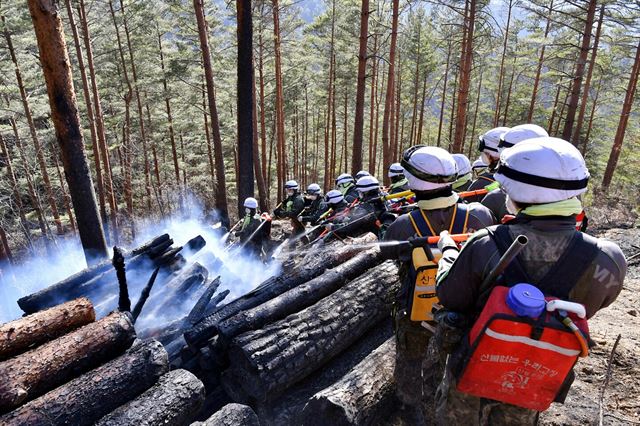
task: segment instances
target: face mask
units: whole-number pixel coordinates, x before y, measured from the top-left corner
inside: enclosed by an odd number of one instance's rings
[[[317,194],[311,194],[307,196],[309,197],[308,198],[312,200],[316,200],[318,196]]]
[[[245,208],[245,212],[247,215],[251,214],[251,209],[249,208]]]
[[[510,198],[508,194],[506,197],[506,208],[509,214],[515,215],[518,213],[518,209]]]
[[[286,192],[287,196],[292,196],[294,194],[294,190],[290,189],[287,189]]]

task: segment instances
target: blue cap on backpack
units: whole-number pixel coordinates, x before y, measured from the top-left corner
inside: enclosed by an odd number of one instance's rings
[[[541,315],[545,309],[545,299],[543,294],[539,289],[532,285],[524,283],[520,283],[510,288],[506,300],[506,302],[510,309],[518,316],[525,316],[535,318]]]

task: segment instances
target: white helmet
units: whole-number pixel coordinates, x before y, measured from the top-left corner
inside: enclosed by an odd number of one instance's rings
[[[371,175],[368,171],[362,170],[355,175],[355,181],[357,181],[361,178],[365,176],[371,176]]]
[[[362,193],[366,193],[370,191],[379,189],[380,187],[379,181],[375,177],[371,176],[363,176],[357,181],[356,186],[357,190]]]
[[[550,137],[530,139],[502,152],[495,178],[513,201],[523,203],[531,203],[535,204],[548,203],[565,200],[583,193],[587,190],[589,174],[583,158],[578,149],[570,143],[558,138]]]
[[[411,189],[419,191],[427,191],[445,187],[452,184],[457,179],[457,165],[452,155],[442,148],[422,145],[418,145],[410,148],[404,152],[401,164],[404,169],[405,174]]]
[[[486,168],[487,166],[487,164],[483,162],[484,161],[480,158],[479,158],[475,160],[472,165],[472,169]]]
[[[321,191],[319,184],[315,183],[311,183],[307,188],[307,193],[311,195],[319,195]]]
[[[501,136],[510,129],[507,127],[497,127],[488,131],[479,137],[479,151],[484,153],[489,156],[496,158],[500,157],[499,156],[499,148],[498,148]]]
[[[244,203],[244,207],[247,208],[253,209],[257,209],[258,205],[258,203],[256,199],[251,197],[249,197],[245,199]]]
[[[326,195],[325,197],[328,204],[333,205],[337,204],[345,200],[342,194],[339,190],[330,190]]]
[[[546,130],[539,126],[534,124],[523,124],[511,128],[501,136],[498,146],[500,152],[507,148],[509,148],[525,140],[542,137],[547,137],[549,136]]]
[[[337,186],[349,183],[355,183],[355,181],[353,177],[347,173],[343,173],[336,178],[335,182],[336,186]]]
[[[388,177],[394,177],[404,175],[404,170],[401,165],[400,163],[393,163],[389,168],[388,173]]]
[[[458,171],[458,176],[463,176],[471,172],[471,164],[469,159],[462,153],[452,154],[452,155],[457,165]]]
[[[298,190],[299,188],[298,182],[294,180],[290,180],[285,183],[285,189],[289,189]]]

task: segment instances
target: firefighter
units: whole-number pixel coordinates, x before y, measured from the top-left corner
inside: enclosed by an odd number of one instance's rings
[[[290,180],[285,183],[286,198],[274,211],[274,217],[282,219],[287,218],[291,220],[294,235],[304,232],[304,226],[298,219],[299,214],[303,211],[305,205],[304,200],[299,191],[299,184],[294,180]]]
[[[481,154],[481,159],[483,163],[487,165],[485,170],[479,174],[477,179],[467,188],[471,191],[482,189],[495,181],[493,176],[499,160],[499,150],[498,146],[502,135],[510,129],[507,127],[498,127],[488,131],[479,137],[479,150]],[[467,198],[467,202],[479,202],[484,197],[482,195]]]
[[[368,171],[362,170],[358,171],[354,177],[354,180],[357,182],[361,178],[365,176],[371,176],[371,175]]]
[[[458,170],[458,177],[454,183],[453,183],[452,187],[455,192],[462,192],[467,190],[471,184],[472,175],[471,164],[469,159],[463,154],[457,153],[459,154],[451,154],[456,162]]]
[[[596,312],[612,303],[621,290],[626,271],[626,262],[620,247],[609,241],[595,238],[575,230],[575,217],[582,209],[578,196],[586,191],[589,174],[581,154],[572,144],[557,138],[546,137],[525,141],[503,152],[495,177],[507,195],[507,205],[517,218],[507,224],[480,231],[459,253],[455,244],[444,236],[441,240],[443,254],[438,275],[437,294],[441,305],[468,320],[469,325],[458,330],[458,336],[467,332],[485,306],[490,292],[498,285],[510,287],[523,282],[532,284],[546,295],[582,304],[586,309],[586,318],[592,317]],[[445,334],[441,340],[453,346],[453,352],[447,364],[445,376],[438,390],[436,415],[438,424],[493,425],[513,424],[534,425],[540,412],[463,393],[456,389],[459,377],[460,359],[468,355],[469,338],[464,337],[460,340]],[[525,235],[529,242],[496,282],[488,284],[489,288],[479,288],[513,239],[519,235]],[[556,396],[560,396],[570,387],[570,380],[565,380]],[[532,398],[532,393],[526,392],[525,399]],[[531,350],[536,350],[536,345],[530,345]]]
[[[435,367],[432,354],[427,354],[427,347],[432,334],[422,323],[432,324],[431,308],[421,303],[435,301],[435,282],[436,262],[428,261],[422,248],[408,252],[399,245],[382,245],[381,250],[385,257],[398,259],[400,263],[399,271],[401,286],[394,304],[394,321],[397,344],[395,374],[398,396],[401,402],[412,407],[420,415],[433,405],[433,393],[441,377],[438,373],[443,369]],[[415,194],[418,208],[397,218],[388,228],[384,237],[384,241],[406,241],[413,237],[437,236],[443,230],[449,230],[453,233],[471,232],[493,224],[492,214],[481,204],[459,204],[457,194],[453,192],[452,185],[458,175],[455,159],[445,150],[437,147],[415,146],[405,152],[401,163],[410,188]],[[429,289],[424,298],[417,299],[416,286]]]
[[[300,214],[300,221],[304,223],[312,222],[319,216],[319,212],[323,209],[324,205],[323,199],[321,195],[321,188],[317,183],[313,183],[308,186],[306,193],[304,197],[305,205],[304,210]]]
[[[347,204],[351,205],[357,200],[358,196],[357,190],[355,187],[355,179],[350,175],[346,173],[343,173],[336,178],[335,183],[336,186],[335,189],[339,190],[343,196]]]
[[[503,134],[498,145],[499,152],[501,153],[506,149],[510,148],[523,141],[539,137],[548,137],[547,131],[538,125],[532,124],[523,124],[512,128]],[[495,218],[499,221],[508,213],[506,207],[506,194],[497,187],[485,195],[481,202],[484,205],[493,213]]]
[[[406,191],[409,189],[407,180],[404,174],[404,170],[400,164],[401,163],[394,163],[389,167],[388,174],[389,179],[390,177],[391,185],[389,186],[388,193],[393,194]]]
[[[263,241],[269,237],[270,229],[267,223],[261,227],[266,218],[261,217],[257,210],[258,208],[258,203],[256,199],[251,197],[245,199],[243,205],[245,208],[245,215],[242,221],[241,229],[235,233],[235,235],[246,249],[254,253],[259,254],[261,253],[263,245]]]

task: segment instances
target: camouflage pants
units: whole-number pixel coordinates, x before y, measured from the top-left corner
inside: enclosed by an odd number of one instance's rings
[[[535,411],[459,392],[456,388],[457,382],[447,367],[444,377],[437,390],[435,403],[436,407],[435,412],[437,425],[451,425],[480,426],[489,425],[493,426],[508,425],[536,425],[539,413]]]
[[[410,406],[416,410],[421,424],[434,424],[435,398],[435,392],[444,372],[444,364],[435,344],[435,339],[431,339],[432,333],[417,322],[410,321],[408,317],[400,313],[395,317],[396,335],[396,362],[394,374],[396,383],[396,393],[400,401],[404,404]]]

